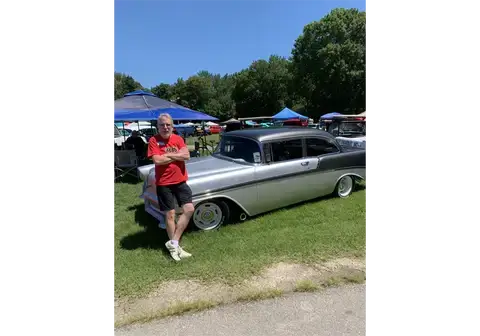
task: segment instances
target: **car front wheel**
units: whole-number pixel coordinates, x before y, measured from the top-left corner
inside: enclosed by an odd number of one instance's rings
[[[192,216],[192,221],[195,226],[201,230],[212,230],[218,228],[228,220],[230,215],[230,211],[228,206],[225,202],[218,200],[209,200],[200,203],[196,206],[194,212]]]

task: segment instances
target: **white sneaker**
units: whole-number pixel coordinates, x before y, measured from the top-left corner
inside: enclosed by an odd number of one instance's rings
[[[192,256],[192,254],[187,252],[181,248],[179,245],[178,250],[178,254],[181,259],[187,258]]]
[[[174,247],[170,240],[165,243],[166,248],[168,249],[170,253],[172,258],[176,261],[180,261],[181,260],[179,254],[179,247]]]

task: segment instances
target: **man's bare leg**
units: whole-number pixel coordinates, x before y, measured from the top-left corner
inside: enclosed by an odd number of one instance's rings
[[[192,215],[194,211],[194,207],[192,203],[188,203],[183,206],[183,212],[179,218],[177,224],[174,237],[180,240],[181,237],[189,222]],[[192,256],[191,254],[187,252],[179,245],[179,252],[178,254],[181,259],[187,258]]]
[[[171,239],[179,241],[183,233],[187,226],[194,211],[194,207],[192,203],[188,203],[184,205],[183,206],[183,212],[180,216],[177,222],[173,237]]]
[[[166,228],[167,234],[170,240],[174,240],[174,234],[176,229],[175,220],[175,211],[174,209],[165,212]]]
[[[173,239],[175,230],[175,210],[171,210],[166,212],[165,213],[166,223],[166,227],[167,233],[170,239],[170,240],[165,243],[166,248],[168,249],[172,257],[175,261],[180,261],[181,259],[179,255],[179,253],[178,242],[175,243]]]

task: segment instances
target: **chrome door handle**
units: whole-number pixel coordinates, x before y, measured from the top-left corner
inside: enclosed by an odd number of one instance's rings
[[[307,166],[309,164],[308,160],[307,162],[302,162],[301,165],[303,166]]]

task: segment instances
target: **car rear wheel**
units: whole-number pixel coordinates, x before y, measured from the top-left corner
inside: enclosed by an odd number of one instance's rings
[[[353,190],[354,185],[354,181],[352,177],[350,176],[344,176],[338,181],[335,193],[336,193],[336,195],[342,198],[348,197],[352,192]]]
[[[228,206],[225,202],[218,200],[210,200],[199,203],[195,208],[194,212],[192,216],[192,221],[195,226],[201,230],[205,230],[206,231],[215,229],[219,227],[227,221],[228,221],[230,215],[230,211]]]

